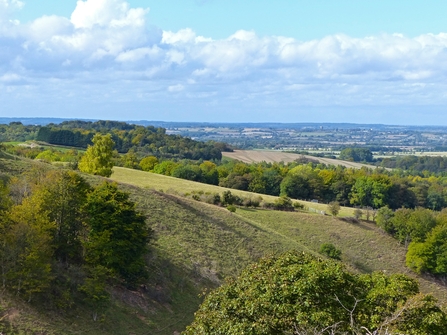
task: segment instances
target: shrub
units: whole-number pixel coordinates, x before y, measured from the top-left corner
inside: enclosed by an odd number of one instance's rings
[[[340,203],[336,201],[333,201],[328,204],[327,209],[333,216],[337,216],[339,214],[340,208]]]
[[[340,260],[341,252],[341,250],[337,249],[333,244],[329,243],[324,243],[326,244],[322,244],[320,248],[320,253],[330,258]]]
[[[285,196],[282,196],[277,199],[276,199],[274,203],[274,207],[276,210],[289,211],[293,211],[294,209],[292,202],[290,198]]]
[[[299,202],[298,201],[294,201],[296,202],[293,202],[293,206],[295,210],[304,210],[305,208],[305,206]]]
[[[362,215],[363,215],[363,211],[360,209],[356,209],[354,212],[354,216],[357,220],[361,219]]]
[[[228,208],[226,209],[233,213],[236,212],[236,208],[237,210],[236,206],[232,205],[229,205],[225,208]]]

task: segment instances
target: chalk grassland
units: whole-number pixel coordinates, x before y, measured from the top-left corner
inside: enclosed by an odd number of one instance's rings
[[[339,165],[344,166],[350,168],[355,168],[359,169],[362,167],[375,168],[375,166],[364,164],[340,160],[328,158],[323,158],[305,155],[283,152],[279,151],[257,150],[236,150],[233,152],[224,152],[221,154],[225,157],[241,161],[247,163],[255,163],[264,161],[269,163],[278,162],[283,162],[287,163],[292,162],[304,156],[304,157],[324,164],[331,165]]]
[[[432,293],[440,299],[443,303],[447,303],[447,289],[423,278],[416,276],[405,267],[405,248],[392,238],[379,229],[374,223],[364,221],[359,224],[348,223],[340,219],[311,213],[259,210],[239,208],[233,215],[244,219],[253,227],[258,229],[272,237],[277,237],[280,242],[272,240],[264,245],[276,251],[282,251],[290,247],[314,252],[318,252],[321,244],[329,242],[342,250],[342,260],[351,267],[361,272],[382,271],[389,273],[405,273],[416,278],[420,281],[422,290],[426,293]],[[129,169],[115,167],[112,179],[118,181],[142,187],[168,190],[179,193],[197,191],[201,189],[205,192],[222,192],[225,188]],[[201,209],[207,208],[212,218],[217,213],[226,212],[226,209],[171,195],[164,195],[179,199]],[[326,205],[300,201],[306,206],[321,210],[326,210]],[[342,208],[340,216],[352,216],[353,208]],[[254,193],[232,190],[235,194],[243,196],[254,196]],[[266,201],[273,201],[276,197],[261,195]]]
[[[230,189],[218,186],[205,184],[167,176],[131,169],[119,167],[114,167],[111,179],[120,182],[147,188],[152,188],[158,190],[162,190],[168,193],[173,193],[182,194],[195,192],[199,191],[222,194],[224,191],[229,190],[233,193],[241,197],[251,197],[260,196],[264,201],[273,202],[279,197],[254,193],[238,190]],[[326,204],[297,200],[308,209],[318,211],[327,211],[327,206]],[[341,207],[340,216],[353,216],[354,209],[347,207]]]
[[[342,251],[342,260],[347,266],[360,272],[379,271],[409,273],[404,264],[405,248],[392,238],[378,230],[374,224],[365,223],[353,224],[327,216],[296,212],[284,212],[238,208],[234,214],[223,208],[168,193],[170,189],[179,193],[202,190],[212,192],[219,192],[225,189],[130,169],[115,168],[112,180],[122,180],[120,187],[131,194],[139,209],[146,215],[148,223],[155,232],[148,261],[150,265],[150,277],[144,287],[135,292],[127,291],[114,286],[109,289],[112,299],[111,306],[106,310],[104,322],[92,322],[91,308],[80,302],[65,312],[51,312],[37,306],[31,306],[18,301],[15,296],[1,295],[0,304],[6,310],[13,323],[30,334],[84,334],[88,335],[123,334],[152,334],[171,335],[182,331],[192,320],[201,300],[199,294],[205,289],[211,289],[221,284],[226,277],[235,276],[246,266],[264,255],[294,249],[317,254],[322,243],[330,242]],[[419,278],[423,291],[432,293],[443,302],[447,302],[445,288]],[[14,171],[17,161],[0,159],[0,171]],[[101,183],[103,178],[84,175],[93,184]],[[27,161],[21,161],[21,165],[15,168],[22,170]],[[325,208],[325,205],[309,203],[314,206]],[[249,193],[234,191],[240,195]],[[271,200],[275,197],[265,197]]]
[[[420,284],[420,288],[423,293],[430,293],[437,297],[443,305],[447,305],[447,288],[434,282],[416,275],[405,267],[405,257],[406,251],[405,247],[379,229],[374,223],[363,221],[359,223],[348,223],[338,218],[295,212],[278,212],[262,210],[255,210],[240,208],[236,213],[251,222],[256,222],[257,227],[281,235],[285,239],[290,239],[298,243],[304,248],[317,252],[323,243],[332,243],[343,252],[341,258],[345,264],[357,271],[364,273],[375,271],[382,271],[387,274],[398,273],[403,273],[417,279]]]

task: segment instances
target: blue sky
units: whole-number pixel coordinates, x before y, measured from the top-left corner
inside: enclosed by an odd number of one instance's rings
[[[447,1],[294,0],[238,0],[166,0],[162,1],[112,0],[57,1],[53,0],[0,0],[0,115],[139,120],[234,122],[340,122],[406,124],[447,124]]]

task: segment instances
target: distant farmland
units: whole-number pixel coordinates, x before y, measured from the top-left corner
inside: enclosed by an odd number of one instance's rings
[[[339,165],[344,166],[350,168],[355,168],[359,169],[362,167],[375,168],[375,166],[364,164],[340,160],[328,158],[323,158],[305,155],[283,152],[279,151],[257,150],[236,150],[233,152],[223,152],[222,156],[241,161],[247,163],[255,163],[264,161],[270,163],[277,162],[281,162],[287,163],[292,162],[302,157],[317,161],[329,165]]]

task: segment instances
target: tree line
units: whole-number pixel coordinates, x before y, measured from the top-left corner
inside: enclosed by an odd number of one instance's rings
[[[388,168],[399,169],[407,172],[405,173],[416,175],[421,174],[425,175],[430,174],[436,174],[442,176],[446,176],[447,162],[447,157],[437,156],[422,156],[406,155],[404,156],[389,157],[381,159],[379,166]]]
[[[371,207],[377,209],[387,205],[390,209],[423,207],[439,211],[447,205],[447,182],[445,178],[431,175],[426,177],[407,175],[398,171],[388,171],[381,169],[371,169],[365,168],[357,169],[338,166],[327,166],[323,164],[298,162],[286,163],[257,163],[249,164],[235,161],[219,162],[204,161],[200,162],[186,161],[160,160],[152,155],[144,158],[139,162],[135,161],[133,167],[137,167],[145,171],[236,189],[275,196],[283,195],[294,199],[311,200],[315,199],[325,203],[336,201],[345,206]],[[123,166],[132,167],[129,163]]]
[[[113,121],[98,121],[94,122],[78,121],[66,121],[59,124],[50,124],[46,126],[23,125],[19,122],[13,122],[8,125],[0,125],[0,142],[36,140],[55,145],[67,146],[82,149],[92,144],[94,134],[110,134],[114,142],[114,148],[118,153],[136,152],[140,157],[151,155],[161,158],[189,159],[196,160],[202,159],[209,160],[221,159],[221,152],[232,150],[227,144],[213,141],[205,142],[196,141],[187,137],[166,134],[166,129],[149,126],[142,126]],[[40,154],[35,149],[34,154]]]
[[[51,124],[45,127],[40,127],[36,137],[36,140],[58,145],[85,148],[90,145],[95,134],[110,134],[114,143],[114,148],[120,153],[125,153],[131,150],[141,156],[146,155],[153,155],[160,158],[173,158],[197,160],[202,159],[209,160],[222,158],[221,152],[231,150],[226,144],[217,142],[208,142],[206,143],[193,140],[187,137],[166,134],[166,129],[147,126],[131,125],[123,122],[109,121],[86,122],[82,121],[67,121],[57,125]]]

